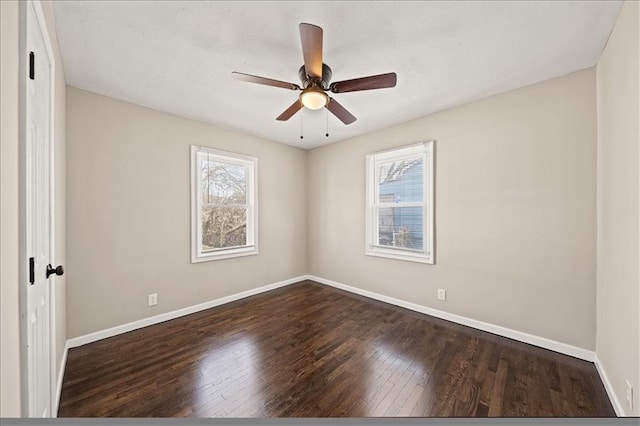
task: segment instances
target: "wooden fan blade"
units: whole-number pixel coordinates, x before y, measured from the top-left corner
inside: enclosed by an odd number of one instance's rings
[[[332,83],[330,86],[330,90],[334,93],[339,93],[377,89],[395,87],[397,80],[397,76],[395,72],[383,74],[336,82]]]
[[[332,98],[329,98],[329,102],[325,107],[331,112],[346,125],[350,124],[357,120],[355,116],[354,116],[348,111],[340,104]]]
[[[304,60],[305,70],[308,76],[315,78],[322,78],[322,66],[323,62],[322,58],[323,46],[323,32],[322,28],[311,24],[301,23],[299,26]]]
[[[293,90],[300,90],[301,88],[297,84],[266,78],[238,72],[232,72],[232,77],[237,80],[253,83],[288,89]]]
[[[285,121],[292,117],[295,113],[299,111],[303,106],[300,100],[296,100],[293,104],[284,111],[281,115],[276,118],[276,120],[281,121]]]

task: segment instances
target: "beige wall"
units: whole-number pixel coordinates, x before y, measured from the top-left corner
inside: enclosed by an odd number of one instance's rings
[[[77,89],[67,87],[67,249],[68,269],[67,308],[69,337],[75,337],[306,274],[306,256],[305,151],[156,111]],[[200,145],[258,157],[259,255],[190,264],[190,182],[189,165],[191,144]],[[158,306],[147,307],[147,296],[158,292]]]
[[[18,205],[19,201],[18,182],[18,157],[19,153],[18,132],[18,55],[19,19],[17,2],[9,1],[0,1],[0,100],[0,135],[1,139],[0,150],[0,218],[1,222],[0,271],[0,328],[0,417],[14,417],[20,415],[20,353],[19,349],[20,333],[19,329],[18,258],[19,245],[18,224]]]
[[[56,280],[57,365],[61,360],[69,322],[70,338],[308,273],[371,291],[589,349],[595,349],[620,402],[625,403],[624,379],[629,379],[635,390],[635,410],[624,413],[638,416],[640,386],[639,357],[639,300],[638,65],[638,2],[627,2],[597,68],[598,211],[597,336],[596,329],[596,141],[595,75],[593,68],[479,101],[372,134],[307,152],[78,90],[65,87],[50,1],[42,3],[57,60],[55,146],[56,166],[56,263],[66,264],[68,277]],[[364,157],[368,152],[436,138],[436,266],[364,256]],[[189,261],[189,144],[204,145],[259,157],[260,255],[192,265]],[[2,58],[1,102],[1,310],[0,417],[20,415],[18,329],[18,28],[18,2],[2,1],[0,5]],[[157,291],[160,305],[147,308],[146,294]],[[448,302],[436,302],[436,288],[447,288]],[[65,151],[65,111],[70,143]],[[65,204],[65,176],[69,187]]]
[[[622,8],[617,23],[597,66],[598,152],[598,235],[597,241],[598,263],[597,286],[597,335],[596,352],[625,415],[640,416],[640,326],[639,223],[639,148],[640,142],[639,75],[639,28],[640,14],[638,1],[627,1]],[[629,380],[634,389],[633,412],[627,404],[625,380]]]
[[[19,250],[18,234],[19,224],[18,207],[19,203],[18,180],[19,167],[18,112],[18,89],[19,25],[18,2],[2,1],[0,5],[1,21],[1,90],[2,95],[1,114],[1,211],[2,241],[1,252],[1,355],[0,417],[19,416],[21,401],[20,395],[19,310],[18,254]],[[54,184],[56,195],[53,208],[55,220],[54,230],[56,238],[54,264],[65,264],[65,94],[66,88],[63,69],[56,36],[52,4],[44,0],[42,7],[56,62],[54,139]],[[56,327],[56,370],[53,377],[57,380],[66,342],[65,277],[60,277],[52,285]]]
[[[593,68],[472,103],[381,131],[310,151],[308,158],[308,225],[310,274],[367,290],[591,350],[595,346],[596,118],[595,93],[595,72]],[[430,265],[365,256],[365,154],[430,139],[436,139],[436,234],[435,265]],[[436,300],[436,288],[446,288],[448,300],[443,303]]]

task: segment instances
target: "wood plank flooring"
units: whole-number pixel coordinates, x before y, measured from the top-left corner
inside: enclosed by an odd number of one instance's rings
[[[614,416],[614,412],[593,364],[588,362],[348,293],[309,281],[290,286],[69,350],[59,409],[60,417],[359,417],[528,416]]]

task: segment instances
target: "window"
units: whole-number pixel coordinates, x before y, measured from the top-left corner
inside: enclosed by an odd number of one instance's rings
[[[191,150],[192,236],[192,263],[258,254],[257,238],[257,212],[256,193],[257,159],[241,155],[214,150],[209,148],[192,146]]]
[[[433,141],[367,155],[367,206],[366,229],[366,255],[434,264],[433,247]]]

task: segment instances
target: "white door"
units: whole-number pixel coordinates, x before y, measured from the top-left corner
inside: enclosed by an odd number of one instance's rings
[[[26,323],[28,416],[33,417],[51,417],[51,363],[50,286],[46,271],[50,260],[51,250],[51,159],[50,154],[51,146],[51,65],[40,25],[32,2],[26,5],[26,54],[28,76],[26,76],[25,157],[25,244],[27,260],[26,307]]]

